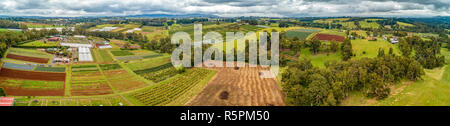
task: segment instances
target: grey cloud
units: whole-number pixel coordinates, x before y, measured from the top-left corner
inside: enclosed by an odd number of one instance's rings
[[[411,16],[418,15],[415,13],[408,13],[412,11],[422,11],[422,15],[439,16],[449,16],[450,4],[450,0],[433,0],[429,1],[415,0],[398,0],[394,1],[386,0],[298,0],[192,0],[188,1],[178,0],[144,0],[134,1],[112,0],[72,0],[68,1],[56,0],[0,0],[0,15],[28,15],[51,16],[72,16],[95,15],[102,15],[111,16],[115,15],[136,14],[164,13],[175,14],[186,14],[193,13],[210,14],[222,16],[314,16],[348,16],[365,14],[369,16],[387,15],[395,13],[399,15]]]

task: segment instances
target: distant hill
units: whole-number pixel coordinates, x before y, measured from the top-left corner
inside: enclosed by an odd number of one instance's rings
[[[200,14],[187,14],[179,15],[163,14],[144,14],[142,15],[130,15],[125,17],[139,17],[156,18],[187,18],[204,17],[219,17],[214,15]]]

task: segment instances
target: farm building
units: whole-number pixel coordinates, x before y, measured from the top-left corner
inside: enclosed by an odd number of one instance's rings
[[[92,62],[93,60],[90,50],[88,47],[80,47],[78,48],[79,54],[78,52],[79,56],[79,61],[82,62]]]
[[[86,36],[80,35],[74,35],[75,38],[83,39],[87,37]]]
[[[52,62],[54,63],[58,62],[69,63],[70,61],[70,59],[68,58],[53,58],[53,61]]]
[[[13,106],[14,104],[14,98],[12,97],[0,97],[0,106]]]
[[[398,37],[397,36],[393,36],[390,40],[391,43],[394,44],[398,43],[399,41]]]
[[[90,44],[84,44],[70,43],[60,43],[61,46],[68,46],[74,48],[84,47],[88,48],[92,48],[93,46]]]
[[[111,31],[117,29],[117,27],[105,27],[101,29],[94,29],[91,31]]]

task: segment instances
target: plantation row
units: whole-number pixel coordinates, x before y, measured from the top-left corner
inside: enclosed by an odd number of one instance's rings
[[[158,54],[153,54],[151,55],[140,55],[126,56],[116,57],[116,59],[120,60],[118,61],[123,61],[136,60],[145,59],[159,57],[164,55]]]
[[[178,73],[177,69],[173,67],[168,67],[170,68],[163,69],[159,71],[143,74],[140,74],[140,75],[149,80],[151,80],[156,83],[167,79],[174,76],[178,74]]]
[[[121,69],[122,67],[120,65],[116,64],[101,64],[100,67],[102,70],[112,70]]]
[[[31,64],[18,64],[5,62],[3,66],[5,68],[15,69],[19,70],[32,71],[47,72],[65,72],[65,67],[50,67],[42,66]]]
[[[160,105],[164,105],[168,104],[174,100],[188,91],[197,84],[204,79],[204,77],[211,73],[212,71],[205,69],[193,69],[168,82],[153,88],[143,90],[135,93],[130,96],[134,98],[145,105],[150,106]]]

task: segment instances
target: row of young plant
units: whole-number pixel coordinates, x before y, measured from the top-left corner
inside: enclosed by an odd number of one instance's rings
[[[156,83],[167,79],[176,75],[183,71],[178,70],[174,67],[173,67],[171,63],[167,63],[169,64],[166,64],[159,66],[147,69],[135,71],[135,73],[136,73],[141,76]]]
[[[197,84],[204,79],[204,77],[211,73],[212,71],[205,69],[194,69],[182,74],[176,78],[158,86],[141,91],[138,92],[131,95],[134,98],[145,105],[150,106],[160,105],[164,105],[168,104],[188,91]]]

